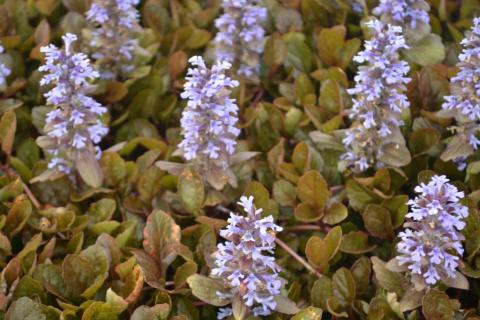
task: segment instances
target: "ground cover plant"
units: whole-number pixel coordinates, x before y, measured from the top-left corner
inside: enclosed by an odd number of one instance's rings
[[[277,319],[310,320],[328,319],[405,320],[480,319],[480,58],[480,2],[476,0],[211,0],[0,0],[0,320],[124,320]]]

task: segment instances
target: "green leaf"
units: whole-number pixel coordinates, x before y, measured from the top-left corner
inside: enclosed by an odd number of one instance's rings
[[[427,153],[435,146],[439,143],[441,137],[440,133],[436,130],[432,128],[421,128],[414,131],[410,137],[409,142],[410,149],[414,155],[418,155]]]
[[[337,65],[339,59],[340,53],[343,48],[345,40],[346,33],[346,29],[344,25],[340,25],[330,28],[323,28],[317,40],[317,49],[320,57],[323,62],[328,65],[331,66]]]
[[[354,254],[360,254],[365,253],[371,251],[375,248],[375,245],[369,244],[368,239],[368,235],[361,231],[353,231],[343,236],[342,243],[341,241],[340,251],[347,253]]]
[[[177,268],[174,276],[175,288],[179,288],[183,286],[187,281],[188,278],[192,275],[196,273],[197,269],[198,268],[196,263],[192,261],[186,261],[185,263]]]
[[[78,151],[75,157],[75,161],[78,172],[85,183],[94,188],[98,188],[102,186],[103,173],[99,164],[95,157],[94,153],[88,150]]]
[[[299,310],[295,303],[287,297],[281,294],[280,294],[274,297],[276,303],[275,310],[276,311],[283,314],[287,314],[291,315],[292,314],[296,314]]]
[[[439,63],[444,60],[445,56],[445,49],[441,39],[439,35],[433,34],[429,34],[417,42],[407,50],[405,50],[405,54],[407,58],[423,66]]]
[[[293,317],[292,316],[291,320],[321,320],[322,318],[323,313],[322,309],[310,306],[310,307],[303,309],[299,312]]]
[[[406,279],[401,275],[399,273],[393,272],[387,269],[385,262],[376,257],[371,257],[371,259],[376,278],[381,287],[390,292],[395,292],[398,296],[402,296],[405,290],[403,286],[408,283]]]
[[[23,297],[15,301],[14,301],[8,310],[5,317],[6,320],[47,320],[46,315],[42,311],[42,309],[39,304],[27,297]]]
[[[217,292],[221,292],[225,290],[225,289],[220,280],[215,280],[199,274],[194,274],[187,279],[188,284],[192,291],[192,294],[199,299],[207,303],[217,307],[224,306],[230,303],[228,300],[218,297]]]
[[[254,198],[254,203],[256,208],[261,208],[265,214],[270,214],[270,197],[268,189],[265,188],[261,183],[256,181],[252,181],[246,186],[244,194],[247,196],[253,196]]]
[[[83,312],[82,320],[115,320],[119,319],[119,314],[123,311],[119,307],[105,302],[96,301],[90,304],[87,309]]]
[[[198,174],[189,168],[186,168],[179,177],[177,186],[179,195],[183,205],[187,211],[197,216],[203,213],[202,209],[205,198],[205,189],[202,180]]]
[[[394,236],[393,229],[390,212],[385,208],[379,205],[375,204],[369,204],[365,209],[362,215],[365,227],[370,234],[381,239],[392,239]]]
[[[341,228],[337,226],[331,229],[328,233],[324,239],[322,239],[316,236],[312,236],[307,242],[305,251],[308,261],[321,271],[324,271],[329,262],[335,255],[339,250],[342,239],[342,232]]]
[[[387,165],[394,167],[401,167],[407,165],[411,162],[411,156],[409,151],[404,144],[394,142],[386,145],[382,148],[383,154],[378,159],[383,162]]]
[[[273,194],[273,198],[279,205],[284,206],[289,206],[293,207],[296,202],[295,191],[296,193],[295,187],[291,183],[283,179],[281,179],[274,182],[272,194]]]
[[[32,213],[32,205],[30,201],[23,195],[16,198],[7,215],[5,225],[5,229],[6,233],[12,236],[15,235],[21,231],[27,222],[30,217]]]
[[[320,96],[319,102],[320,106],[325,108],[331,112],[336,113],[340,112],[343,108],[342,93],[339,85],[336,80],[327,79],[321,83]]]
[[[131,250],[134,255],[144,274],[145,278],[145,282],[151,286],[151,287],[159,289],[163,287],[160,281],[162,277],[161,271],[159,265],[155,260],[144,251],[140,249],[136,249],[132,248]]]
[[[12,152],[13,143],[15,135],[17,124],[16,116],[15,115],[15,111],[9,110],[3,114],[0,120],[0,139],[2,150],[8,156],[10,156]]]
[[[349,201],[350,206],[357,211],[363,211],[366,206],[371,203],[375,202],[379,198],[374,193],[369,190],[364,186],[357,181],[351,179],[346,182],[346,188],[347,194]]]
[[[307,222],[312,222],[320,220],[323,216],[324,212],[321,210],[317,210],[309,205],[305,203],[299,203],[295,208],[295,217],[298,221]]]
[[[62,276],[65,282],[67,289],[76,295],[80,295],[92,285],[95,283],[96,275],[93,268],[88,260],[78,255],[70,254],[65,257],[62,266]]]
[[[103,198],[91,204],[87,212],[88,217],[89,215],[91,223],[95,223],[112,219],[114,213],[116,208],[116,204],[115,200],[108,198]]]
[[[307,204],[315,208],[320,209],[324,208],[330,196],[330,192],[328,189],[327,183],[320,173],[314,170],[306,172],[298,181],[297,188],[297,196],[302,202]]]
[[[431,289],[433,290],[429,290],[423,298],[422,305],[422,312],[427,320],[449,320],[454,318],[454,312],[452,304],[448,296],[445,292],[435,289]]]
[[[325,212],[325,214],[322,220],[323,222],[328,224],[331,225],[337,224],[344,220],[348,217],[348,208],[343,204],[339,202],[337,202],[330,206]]]
[[[164,276],[167,268],[177,256],[177,247],[179,244],[181,236],[180,232],[180,228],[175,222],[171,216],[160,210],[155,210],[148,216],[144,232],[144,239],[143,244],[146,253],[156,260],[159,264],[161,274]]]
[[[341,306],[345,306],[352,305],[356,295],[356,288],[355,281],[349,269],[344,268],[340,268],[340,269],[336,271],[332,278],[332,292],[338,302]]]
[[[265,44],[264,54],[264,58],[265,62],[268,66],[278,66],[282,64],[286,58],[287,54],[287,47],[280,34],[278,32],[271,35],[267,40]]]
[[[317,307],[321,307],[323,309],[327,309],[327,302],[328,298],[332,295],[332,280],[325,276],[324,276],[316,280],[310,292],[310,294],[313,306]]]

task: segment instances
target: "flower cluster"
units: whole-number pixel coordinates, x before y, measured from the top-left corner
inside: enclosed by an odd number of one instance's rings
[[[133,70],[132,61],[135,49],[138,47],[138,41],[135,37],[135,33],[140,30],[139,19],[139,13],[135,7],[139,2],[139,0],[94,0],[90,8],[86,14],[87,20],[93,24],[89,46],[91,46],[92,56],[102,68],[102,78],[110,79],[120,75],[120,76]]]
[[[394,138],[402,135],[398,132],[398,127],[403,124],[401,117],[401,111],[409,107],[409,103],[404,93],[406,86],[410,79],[404,76],[409,70],[408,63],[399,59],[399,50],[407,47],[400,27],[386,24],[374,19],[367,24],[373,34],[371,40],[365,42],[365,49],[357,54],[354,58],[355,62],[363,63],[367,62],[367,66],[360,66],[355,78],[356,86],[347,92],[354,96],[352,108],[349,112],[349,117],[354,120],[352,127],[346,131],[346,135],[343,141],[347,151],[342,157],[348,167],[352,167],[356,171],[361,172],[375,165],[379,167],[384,166],[380,159],[383,154],[383,148],[394,140],[398,143],[398,138]]]
[[[0,90],[4,90],[5,89],[7,84],[6,79],[11,73],[11,70],[7,67],[4,64],[0,63]],[[1,55],[4,51],[4,49],[2,45],[0,45],[0,53]]]
[[[230,62],[239,74],[255,81],[258,79],[259,65],[260,56],[263,51],[264,43],[264,36],[265,32],[262,26],[262,22],[267,18],[267,9],[259,6],[257,0],[223,0],[222,5],[225,13],[215,20],[215,24],[219,31],[215,38],[217,60]]]
[[[279,232],[283,229],[275,224],[272,216],[261,218],[262,209],[256,209],[253,203],[254,198],[242,196],[238,204],[242,206],[247,215],[242,216],[231,213],[228,221],[229,225],[225,229],[220,231],[220,235],[228,241],[223,244],[218,244],[218,250],[215,254],[215,261],[216,267],[212,269],[211,276],[220,279],[224,282],[228,292],[218,292],[218,296],[229,300],[239,296],[246,305],[251,308],[254,316],[267,315],[276,307],[275,296],[279,295],[285,280],[279,276],[280,267],[276,263],[273,256],[275,245],[275,232]],[[231,308],[222,308],[218,315],[219,320],[232,314]]]
[[[98,72],[93,69],[87,56],[82,53],[75,53],[72,47],[73,42],[78,39],[75,35],[68,33],[62,37],[65,46],[62,50],[53,45],[42,47],[41,51],[46,55],[45,64],[38,69],[46,73],[40,81],[40,85],[53,85],[52,89],[43,95],[47,98],[47,104],[55,108],[46,115],[45,131],[47,136],[46,150],[52,157],[48,165],[49,169],[56,169],[65,173],[71,173],[75,165],[75,152],[86,150],[99,153],[94,147],[108,132],[108,128],[104,126],[99,117],[107,112],[107,109],[90,97],[86,95],[90,88],[88,81],[99,77]]]
[[[442,107],[444,110],[452,112],[456,119],[457,125],[451,128],[456,134],[460,141],[466,141],[469,146],[469,151],[453,159],[459,164],[460,169],[465,167],[464,162],[467,156],[473,153],[480,145],[480,139],[476,136],[480,130],[480,83],[479,79],[480,75],[480,18],[475,18],[471,34],[462,41],[463,50],[459,57],[459,71],[457,75],[451,79],[450,84],[451,95],[444,97],[445,101]]]
[[[188,70],[187,78],[181,98],[188,99],[187,106],[183,112],[181,120],[183,139],[179,145],[179,148],[186,160],[193,160],[205,169],[213,167],[223,169],[228,168],[230,156],[235,152],[237,137],[240,133],[240,129],[236,128],[238,108],[234,99],[229,98],[231,88],[238,86],[238,82],[225,75],[225,71],[229,69],[231,65],[227,62],[218,62],[208,69],[201,56],[194,56],[188,60],[195,67]]]
[[[468,208],[458,202],[464,197],[464,192],[459,192],[456,187],[448,183],[448,179],[444,176],[434,176],[428,184],[422,184],[414,189],[421,195],[408,202],[412,210],[406,215],[413,220],[404,224],[407,229],[399,234],[401,240],[397,245],[397,249],[400,255],[396,258],[401,265],[407,265],[410,272],[423,278],[427,284],[432,285],[447,277],[455,279],[460,257],[464,252],[461,242],[464,238],[459,231],[466,226],[462,219],[468,217]]]
[[[420,33],[423,29],[426,33],[430,32],[430,22],[429,13],[430,7],[427,1],[423,0],[380,0],[379,5],[371,11],[380,18],[383,22],[402,27],[402,28],[406,34],[410,34],[411,32]]]

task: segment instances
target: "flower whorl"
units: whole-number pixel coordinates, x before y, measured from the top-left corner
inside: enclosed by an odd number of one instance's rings
[[[93,69],[87,56],[82,53],[75,53],[71,44],[78,39],[75,35],[68,33],[62,37],[65,45],[62,50],[51,44],[40,49],[45,55],[45,63],[38,70],[46,73],[40,81],[40,85],[53,85],[52,89],[44,94],[47,100],[47,104],[55,108],[46,115],[44,130],[47,136],[46,150],[52,156],[47,167],[66,173],[71,173],[75,165],[75,153],[84,150],[98,153],[94,145],[98,143],[108,132],[108,128],[104,126],[99,117],[107,112],[107,109],[90,97],[86,95],[90,88],[88,81],[99,77],[98,72]]]
[[[212,277],[222,280],[229,292],[218,292],[219,297],[230,299],[237,297],[241,298],[246,306],[250,307],[254,316],[267,315],[276,307],[275,296],[279,295],[285,281],[279,275],[280,268],[272,255],[275,247],[275,233],[282,231],[282,228],[275,224],[271,215],[265,218],[261,217],[262,209],[256,209],[253,203],[253,197],[242,196],[238,204],[242,206],[247,215],[242,216],[231,213],[228,221],[229,225],[224,229],[220,231],[220,235],[228,241],[218,244],[218,250],[215,254],[215,261],[216,267],[211,270]],[[221,308],[217,319],[226,317],[232,314],[232,308]]]
[[[6,78],[11,74],[11,70],[6,66],[2,63],[0,63],[0,91],[1,91],[5,90],[7,83]],[[2,45],[0,43],[0,53],[1,55],[4,51],[4,49]]]
[[[382,22],[402,27],[402,28],[407,36],[407,41],[411,37],[420,36],[430,32],[430,19],[429,14],[430,6],[427,1],[423,0],[380,0],[379,5],[373,9],[372,13],[380,17]]]
[[[86,14],[88,21],[93,24],[93,28],[89,45],[92,51],[92,58],[96,60],[101,66],[101,74],[102,78],[111,79],[129,72],[133,70],[132,62],[134,51],[138,45],[138,40],[134,37],[136,32],[141,28],[139,24],[139,13],[135,7],[139,2],[139,0],[94,0],[90,8]]]
[[[400,113],[410,105],[404,92],[406,88],[405,84],[411,80],[404,75],[410,70],[408,64],[404,61],[400,60],[398,51],[402,48],[407,48],[400,27],[389,25],[376,20],[367,23],[373,34],[371,39],[365,42],[365,49],[357,54],[354,58],[355,62],[363,63],[367,62],[367,65],[359,67],[355,80],[356,84],[354,88],[348,90],[349,94],[354,96],[352,108],[349,112],[349,116],[354,122],[351,128],[347,130],[346,135],[343,141],[347,151],[342,157],[348,167],[353,167],[354,171],[362,172],[373,166],[380,167],[384,165],[380,159],[383,154],[383,147],[394,143],[399,144],[398,138],[392,138],[401,136],[398,127],[403,124]]]
[[[458,202],[464,197],[464,192],[459,192],[456,187],[448,183],[448,179],[444,176],[434,176],[428,184],[423,183],[414,190],[421,195],[408,202],[412,210],[405,216],[413,220],[405,223],[406,230],[399,234],[401,240],[397,245],[397,250],[400,255],[396,257],[400,265],[406,265],[413,276],[421,276],[428,285],[433,285],[443,278],[455,278],[460,259],[464,251],[461,242],[463,236],[459,231],[465,228],[465,222],[461,221],[469,215],[468,208]]]
[[[451,78],[450,83],[450,87],[451,95],[444,97],[445,101],[441,109],[452,112],[456,120],[456,126],[451,128],[456,134],[456,138],[468,145],[467,150],[453,159],[458,164],[460,168],[465,167],[463,163],[468,156],[476,151],[480,145],[480,140],[477,136],[480,131],[480,46],[480,18],[475,18],[470,35],[461,41],[463,48],[462,52],[459,56],[459,63],[457,64],[459,71],[455,77]]]
[[[222,4],[224,12],[221,16],[216,19],[215,25],[219,31],[215,38],[217,60],[230,62],[238,74],[246,77],[254,81],[258,80],[259,65],[260,56],[263,52],[265,31],[261,24],[267,17],[267,9],[259,6],[257,0],[223,0]]]
[[[218,62],[209,69],[200,56],[194,56],[188,60],[195,67],[189,69],[186,77],[187,81],[184,86],[184,92],[180,95],[184,99],[188,99],[187,105],[182,114],[181,123],[183,139],[178,146],[186,160],[192,160],[205,169],[213,167],[223,169],[229,167],[229,158],[235,152],[236,140],[241,131],[235,127],[238,120],[238,108],[234,99],[228,98],[231,92],[230,88],[238,86],[238,82],[225,75],[225,71],[230,68],[230,64],[226,62]]]

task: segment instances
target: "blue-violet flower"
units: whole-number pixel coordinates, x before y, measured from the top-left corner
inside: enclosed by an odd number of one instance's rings
[[[359,67],[358,72],[354,79],[356,83],[355,87],[347,91],[354,96],[353,106],[349,112],[349,116],[354,122],[351,128],[346,131],[346,135],[343,141],[347,151],[342,157],[347,167],[351,167],[355,171],[360,172],[374,166],[379,167],[385,166],[381,159],[385,147],[392,144],[396,146],[402,143],[403,137],[397,127],[402,126],[401,114],[403,110],[409,107],[409,103],[405,94],[406,84],[411,80],[405,76],[409,70],[408,63],[399,59],[399,50],[407,47],[403,36],[401,27],[389,25],[375,19],[367,24],[372,32],[372,38],[365,42],[365,49],[354,56],[354,61],[368,64]]]
[[[262,24],[267,18],[267,9],[259,6],[258,0],[223,0],[222,4],[224,12],[221,16],[216,19],[215,25],[219,31],[215,38],[217,60],[226,61],[232,64],[233,68],[238,74],[254,81],[258,81],[258,76],[260,61],[260,56],[263,52],[265,31]]]
[[[372,13],[378,16],[382,22],[402,27],[403,30],[408,42],[411,38],[420,38],[430,32],[430,19],[429,14],[430,6],[427,1],[423,0],[380,0],[379,5],[373,9]]]
[[[0,91],[6,90],[5,89],[7,85],[7,80],[6,82],[7,77],[11,74],[11,70],[6,66],[2,63],[0,63]],[[3,54],[4,50],[3,46],[1,44],[0,46],[0,54]]]
[[[282,231],[281,227],[275,224],[272,215],[262,218],[262,209],[256,209],[253,202],[255,198],[242,196],[238,203],[244,210],[247,216],[242,216],[231,213],[228,221],[228,225],[225,229],[220,231],[220,235],[228,241],[218,244],[218,250],[215,254],[215,261],[216,267],[212,269],[211,276],[222,280],[228,290],[224,292],[218,292],[219,297],[227,299],[241,298],[245,305],[250,307],[254,316],[260,316],[269,315],[276,306],[275,296],[279,295],[285,283],[284,279],[279,276],[280,269],[273,256],[275,245],[275,233]],[[220,308],[218,319],[222,319],[232,314],[232,308]]]
[[[239,83],[224,74],[232,66],[227,62],[218,62],[209,69],[200,56],[194,56],[188,60],[195,67],[188,70],[184,91],[180,96],[184,99],[188,99],[187,105],[182,114],[181,123],[183,139],[178,147],[186,160],[192,161],[204,171],[212,168],[227,169],[229,165],[229,158],[235,152],[236,144],[236,139],[240,133],[239,129],[235,126],[238,120],[238,108],[234,99],[229,98],[231,92],[230,88],[237,87]]]
[[[463,219],[467,217],[469,213],[467,207],[458,202],[464,197],[464,193],[459,191],[456,187],[448,183],[450,181],[444,176],[433,176],[428,184],[423,183],[414,189],[420,195],[407,203],[412,207],[406,217],[412,220],[405,223],[406,230],[398,234],[401,240],[397,245],[398,254],[397,259],[400,265],[406,265],[412,276],[422,277],[427,285],[435,285],[440,279],[455,278],[460,258],[464,251],[462,244],[463,236],[459,231],[466,227]]]
[[[464,151],[453,158],[462,170],[466,167],[465,160],[479,148],[480,142],[478,135],[480,131],[480,23],[480,18],[475,18],[470,35],[461,41],[463,48],[462,52],[459,56],[459,63],[457,64],[459,71],[455,77],[451,78],[450,83],[450,87],[451,95],[444,97],[445,101],[441,108],[446,112],[452,113],[456,120],[456,125],[450,128],[457,134],[452,142],[455,146],[456,150],[459,143],[465,145]]]
[[[93,69],[87,56],[82,53],[75,53],[72,45],[78,38],[73,34],[67,33],[62,38],[65,45],[63,50],[51,44],[40,49],[45,55],[45,63],[38,70],[46,73],[40,81],[40,85],[53,85],[50,91],[44,94],[47,100],[47,104],[54,108],[47,114],[44,130],[47,136],[46,150],[51,156],[48,167],[66,173],[71,173],[75,165],[76,153],[82,151],[94,152],[98,155],[99,149],[94,146],[107,134],[108,129],[101,121],[99,117],[107,112],[107,109],[90,97],[86,95],[91,88],[88,82],[99,77],[98,72]]]
[[[135,6],[139,4],[139,0],[94,0],[90,8],[86,14],[87,19],[93,26],[89,45],[92,52],[92,57],[101,67],[101,74],[102,78],[111,79],[125,74],[133,70],[132,60],[134,56],[134,51],[139,45],[135,35],[141,28],[139,24],[139,14]]]

